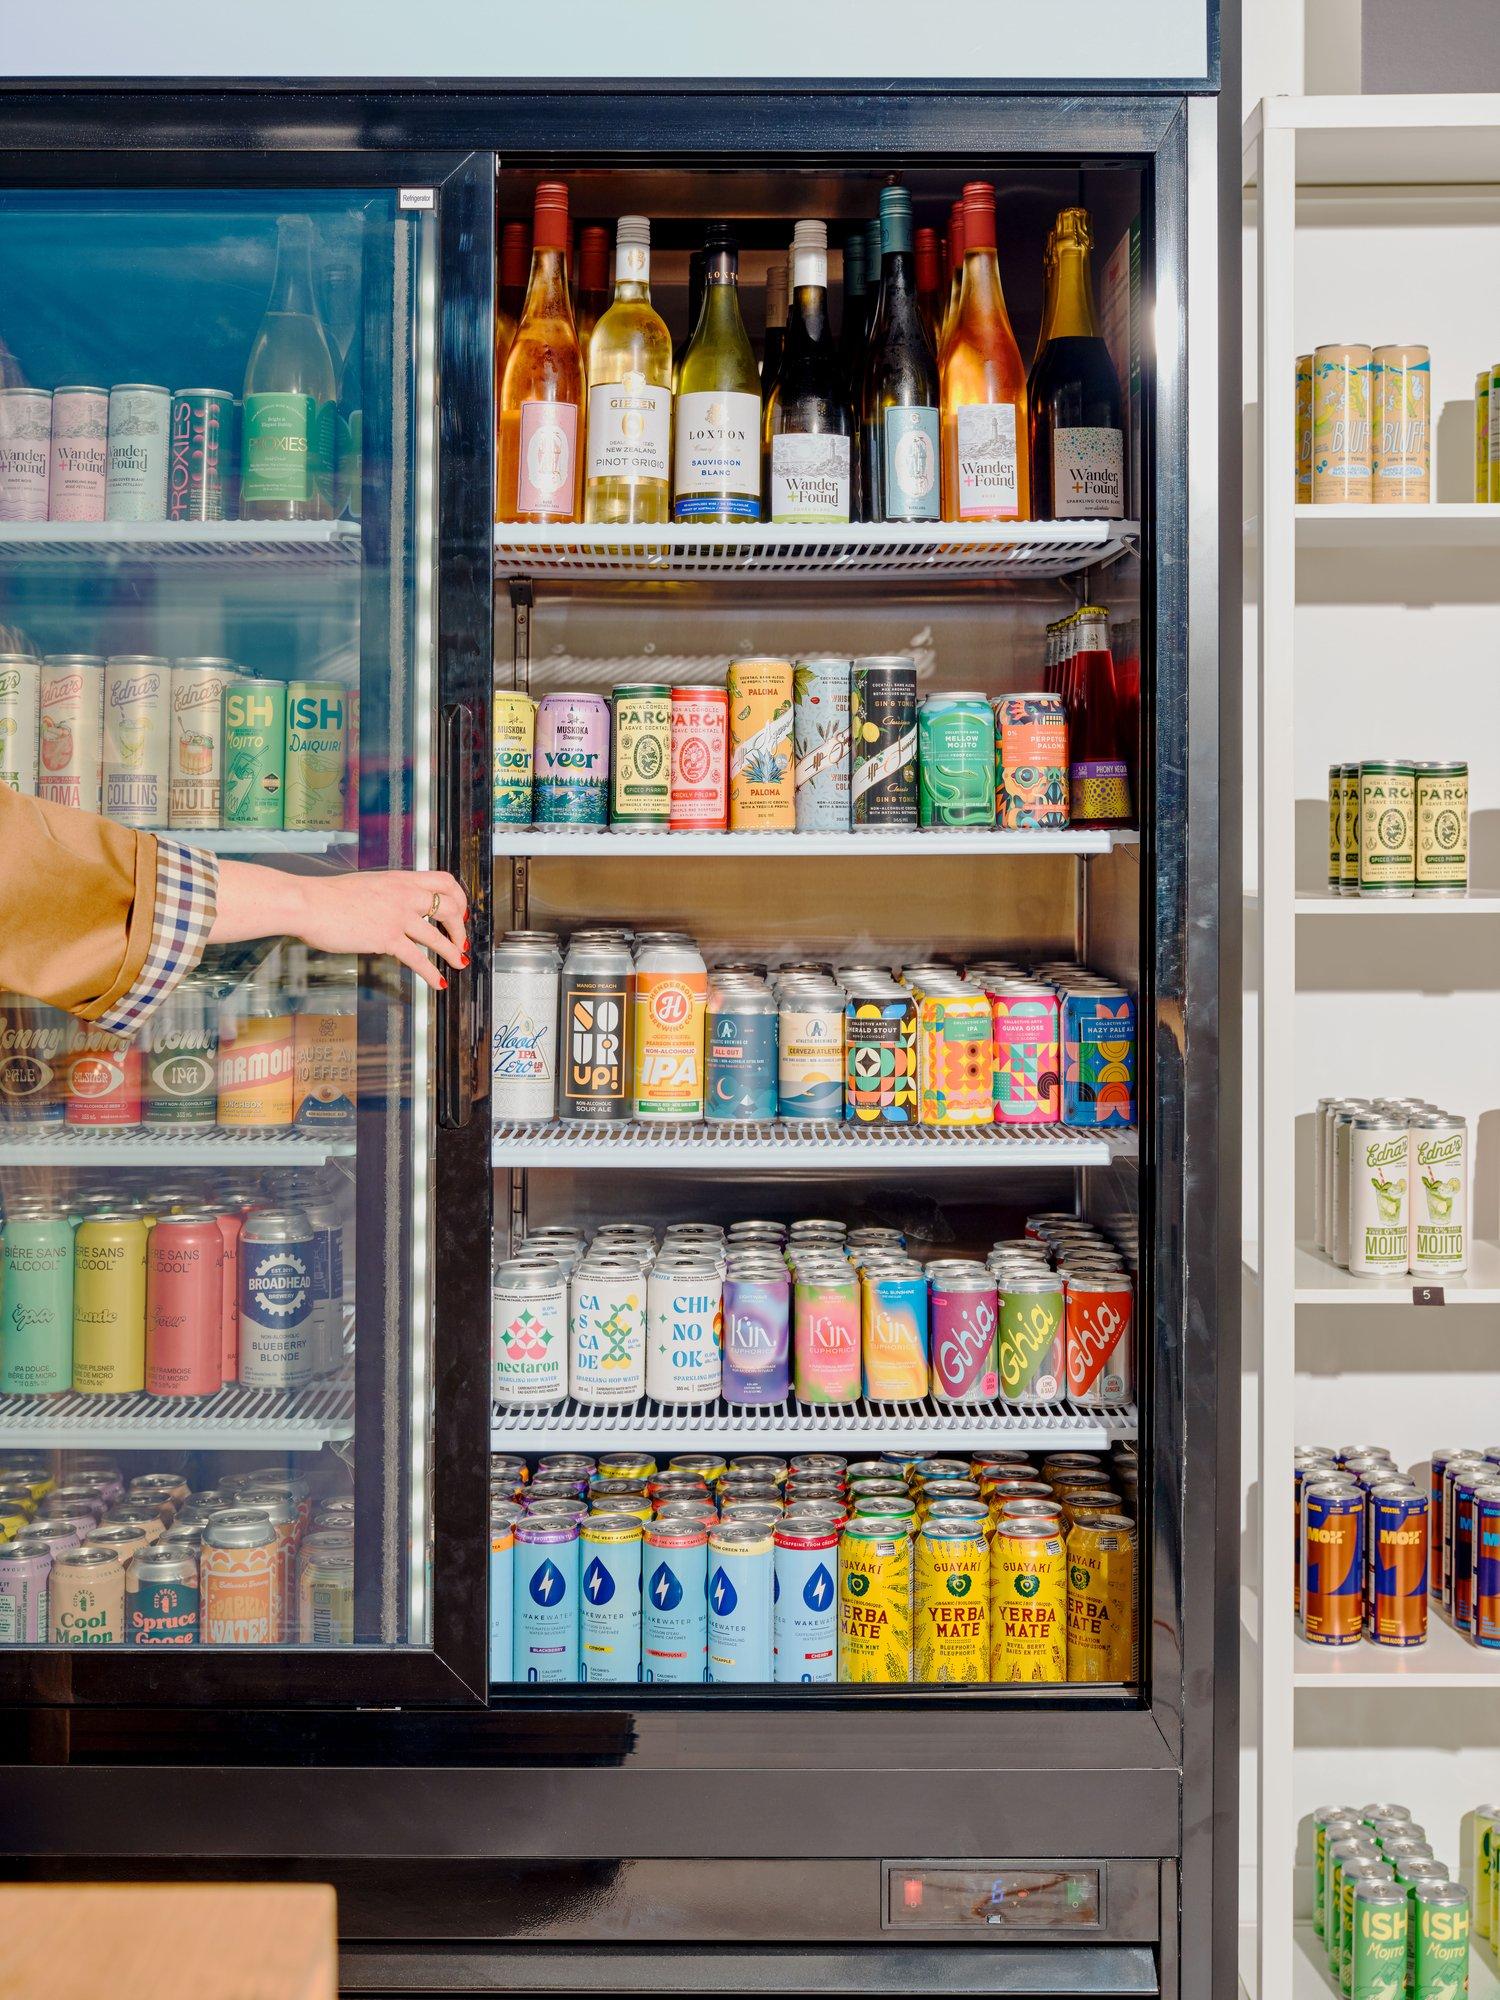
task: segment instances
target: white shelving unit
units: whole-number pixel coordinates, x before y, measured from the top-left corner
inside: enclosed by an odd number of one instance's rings
[[[185,561],[199,568],[220,564],[263,564],[339,567],[358,566],[361,558],[361,525],[350,522],[285,523],[252,521],[216,522],[161,522],[45,522],[0,524],[0,561],[77,563],[81,558],[116,563],[163,565]]]
[[[357,832],[342,830],[288,830],[245,827],[183,831],[175,836],[191,844],[220,854],[252,856],[318,855],[357,847]]]
[[[704,1169],[803,1167],[820,1170],[897,1172],[1100,1166],[1137,1156],[1135,1131],[1060,1127],[876,1128],[812,1119],[781,1124],[728,1120],[709,1123],[656,1125],[626,1121],[613,1124],[497,1122],[493,1132],[493,1164],[511,1168],[610,1168],[692,1172]]]
[[[1139,850],[1139,832],[1075,829],[1027,832],[996,829],[844,832],[679,832],[616,828],[532,827],[496,827],[492,850],[497,857],[585,857],[594,859],[753,858],[757,857],[882,859],[893,856],[917,856],[947,862],[956,857],[1061,855],[1088,856],[1120,849]]]
[[[353,1382],[343,1377],[295,1391],[226,1387],[216,1395],[197,1398],[158,1398],[142,1393],[113,1397],[67,1393],[51,1397],[0,1396],[0,1448],[133,1450],[206,1448],[216,1450],[306,1451],[352,1437],[354,1430]]]
[[[1388,1374],[1392,1342],[1370,1326],[1370,1350],[1387,1361],[1362,1365],[1365,1309],[1414,1307],[1416,1280],[1354,1279],[1298,1237],[1298,1119],[1325,1089],[1423,1089],[1436,1046],[1428,996],[1443,993],[1446,956],[1468,950],[1466,992],[1500,984],[1500,959],[1484,978],[1482,933],[1426,920],[1500,915],[1500,897],[1486,884],[1465,900],[1391,902],[1327,897],[1307,882],[1315,808],[1298,780],[1297,708],[1322,718],[1307,764],[1413,741],[1412,716],[1445,732],[1453,750],[1420,747],[1413,755],[1464,754],[1493,790],[1493,732],[1476,727],[1472,704],[1488,687],[1494,632],[1488,583],[1500,545],[1500,510],[1452,498],[1421,507],[1296,505],[1294,359],[1321,340],[1418,338],[1432,347],[1437,480],[1473,442],[1460,401],[1440,423],[1439,374],[1458,399],[1465,371],[1494,358],[1445,328],[1442,291],[1388,254],[1380,230],[1422,230],[1439,202],[1445,219],[1493,229],[1500,186],[1500,96],[1268,98],[1244,125],[1244,176],[1254,228],[1257,373],[1244,390],[1258,433],[1260,493],[1248,506],[1244,537],[1258,653],[1256,885],[1245,903],[1258,1094],[1250,1117],[1258,1139],[1246,1280],[1260,1332],[1255,1438],[1245,1471],[1252,1565],[1245,1580],[1246,1712],[1258,1732],[1254,1849],[1256,1921],[1242,1932],[1241,1973],[1250,2000],[1305,2000],[1329,1992],[1321,1944],[1301,1922],[1297,1891],[1307,1865],[1306,1815],[1331,1792],[1411,1798],[1445,1860],[1458,1862],[1458,1818],[1492,1782],[1473,1752],[1493,1749],[1500,1657],[1469,1645],[1435,1616],[1427,1646],[1408,1650],[1309,1647],[1293,1633],[1291,1502],[1302,1368],[1338,1378],[1341,1434],[1403,1437],[1403,1378]],[[1500,1304],[1500,1246],[1487,1239],[1473,1245],[1469,1271],[1419,1303],[1489,1310]],[[1415,1313],[1402,1367],[1437,1371],[1489,1321],[1437,1319]],[[1432,613],[1449,597],[1470,608],[1486,652],[1469,679],[1456,679]],[[1400,628],[1403,671],[1368,683],[1359,675],[1366,649]],[[1486,1103],[1472,1080],[1452,1101],[1476,1134]],[[1454,1432],[1462,1437],[1485,1427],[1485,1410],[1454,1401]],[[1476,1948],[1472,1993],[1500,1993],[1492,1961]],[[1298,894],[1298,805],[1303,815],[1303,893]],[[1366,1083],[1347,1082],[1352,1059],[1369,1065]],[[1253,1327],[1247,1325],[1247,1366],[1256,1367]],[[1439,1705],[1420,1703],[1416,1688],[1441,1694]]]

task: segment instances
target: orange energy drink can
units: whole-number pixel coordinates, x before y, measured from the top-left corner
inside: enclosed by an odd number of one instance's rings
[[[942,1516],[926,1520],[917,1537],[915,1556],[915,1679],[920,1683],[981,1683],[989,1678],[989,1550],[981,1523]]]
[[[1370,1582],[1365,1613],[1365,1637],[1380,1645],[1407,1647],[1425,1643],[1428,1625],[1428,1494],[1407,1487],[1381,1488],[1372,1493],[1368,1502],[1367,1526],[1370,1542]]]
[[[729,743],[729,827],[731,831],[793,830],[795,826],[795,781],[793,751],[793,671],[791,661],[760,657],[730,661],[727,672]]]
[[[1363,1633],[1364,1542],[1366,1503],[1363,1491],[1351,1481],[1318,1481],[1303,1487],[1303,1529],[1301,1559],[1302,1636],[1310,1642],[1325,1645],[1357,1644]]]
[[[1103,1515],[1088,1523],[1075,1523],[1068,1534],[1068,1681],[1099,1683],[1132,1683],[1137,1677],[1135,1562],[1136,1539],[1134,1525],[1124,1515]]]
[[[1030,1517],[1001,1517],[991,1545],[991,1620],[990,1679],[997,1683],[1061,1683],[1068,1678],[1068,1567],[1066,1542],[1058,1515],[1038,1515]]]

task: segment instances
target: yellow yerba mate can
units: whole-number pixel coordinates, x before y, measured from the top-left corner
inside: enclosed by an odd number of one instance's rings
[[[1068,1608],[1067,1548],[1058,1515],[1001,1519],[991,1546],[991,1680],[997,1683],[1060,1683],[1068,1678],[1067,1612]]]
[[[912,1678],[912,1548],[904,1522],[859,1516],[845,1527],[840,1536],[838,1564],[838,1680],[852,1684],[906,1684]]]
[[[938,1515],[928,1518],[917,1535],[915,1555],[914,1676],[918,1683],[983,1683],[989,1678],[989,1550],[982,1523]]]
[[[1076,1522],[1068,1534],[1068,1681],[1133,1684],[1137,1677],[1135,1561],[1136,1539],[1134,1526],[1124,1515],[1104,1514],[1087,1523]]]

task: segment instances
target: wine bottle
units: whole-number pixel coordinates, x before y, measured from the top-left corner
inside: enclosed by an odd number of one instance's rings
[[[778,377],[783,350],[789,298],[788,268],[784,259],[777,256],[767,268],[765,291],[765,333],[760,372],[763,399],[768,397]]]
[[[677,398],[674,456],[674,519],[681,521],[751,522],[760,520],[760,458],[761,412],[760,377],[738,304],[738,241],[725,223],[708,224],[704,253],[704,290],[700,314],[681,365]]]
[[[862,432],[867,518],[875,521],[937,520],[940,514],[938,372],[932,342],[920,310],[912,232],[911,198],[906,188],[888,187],[881,194],[882,261],[879,303],[872,331],[863,389]]]
[[[594,328],[588,351],[588,417],[586,455],[585,521],[606,523],[667,522],[669,515],[672,350],[669,330],[650,302],[650,223],[644,216],[623,216],[617,224],[614,299]]]
[[[530,258],[529,232],[524,222],[512,221],[504,224],[502,228],[495,316],[495,395],[497,408],[505,363],[515,336],[523,306]]]
[[[1036,344],[1028,373],[1028,397],[1032,395],[1037,370],[1051,332],[1056,300],[1056,226],[1049,233],[1044,253],[1043,281],[1044,285],[1043,308]]]
[[[775,523],[842,523],[858,518],[858,486],[854,445],[856,427],[829,322],[827,299],[827,231],[822,221],[799,221],[794,229],[792,286],[781,371],[765,410],[765,458],[767,517]]]
[[[498,414],[497,518],[506,522],[567,522],[579,519],[581,483],[580,414],[584,401],[585,372],[567,284],[568,194],[564,183],[544,182],[536,190],[530,277],[518,329],[504,368]]]
[[[1070,779],[1070,818],[1076,828],[1097,828],[1129,824],[1132,812],[1128,762],[1123,737],[1125,710],[1121,700],[1110,643],[1108,611],[1096,606],[1083,606],[1076,615],[1076,636],[1064,688],[1068,708]]]
[[[1095,317],[1090,265],[1092,237],[1087,211],[1073,206],[1060,212],[1054,232],[1056,273],[1050,334],[1037,365],[1031,409],[1031,452],[1035,515],[1041,519],[1121,519],[1124,513],[1124,429],[1120,383]]]
[[[943,318],[938,341],[938,359],[941,368],[956,316],[962,284],[964,257],[963,222],[963,204],[961,200],[951,206],[946,241],[947,292]]]
[[[705,252],[696,250],[690,253],[688,275],[688,309],[686,329],[682,339],[674,345],[674,362],[673,381],[674,395],[680,391],[680,379],[682,363],[701,314],[705,282]]]
[[[587,357],[593,330],[609,305],[608,268],[609,236],[606,228],[590,224],[582,230],[580,241],[578,291],[575,318],[581,349]]]
[[[881,220],[878,214],[865,223],[865,251],[864,262],[867,288],[864,339],[866,354],[879,303],[883,253]],[[851,384],[854,402],[858,405],[860,378]]]
[[[846,240],[843,256],[843,284],[842,315],[838,345],[838,357],[852,394],[862,381],[867,315],[867,276],[865,262],[865,244],[862,231],[856,229]]]
[[[324,414],[336,399],[335,372],[329,345],[315,308],[311,265],[312,221],[306,214],[279,218],[277,256],[270,298],[250,353],[243,385],[241,518],[257,520],[308,521],[330,517],[332,468],[323,463],[332,428]]]
[[[1026,374],[1006,311],[997,261],[994,188],[990,183],[972,182],[965,186],[963,221],[964,267],[958,304],[941,367],[943,517],[951,521],[1029,519]]]
[[[915,231],[914,248],[918,305],[935,357],[941,328],[942,296],[939,289],[940,245],[936,234],[931,228],[920,228]]]

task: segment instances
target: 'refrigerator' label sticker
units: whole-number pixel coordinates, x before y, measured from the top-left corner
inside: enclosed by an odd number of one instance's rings
[[[883,413],[884,447],[884,517],[891,521],[938,520],[940,513],[940,459],[938,410],[926,407],[890,407]]]
[[[959,519],[1014,519],[1019,515],[1016,407],[1012,404],[961,405],[956,412]]]
[[[723,513],[734,519],[760,519],[760,462],[761,398],[750,393],[718,390],[678,395],[674,469],[675,516],[678,520]]]
[[[1123,434],[1113,428],[1085,426],[1054,429],[1052,453],[1053,516],[1058,519],[1120,519],[1124,515]]]
[[[520,411],[517,511],[521,513],[559,513],[571,516],[578,415],[577,405],[547,401],[524,401]]]
[[[850,438],[828,433],[777,434],[771,441],[770,519],[776,523],[848,523],[850,511]]]
[[[667,480],[670,470],[669,458],[671,391],[638,382],[594,385],[589,391],[587,448],[587,475],[588,479]]]

